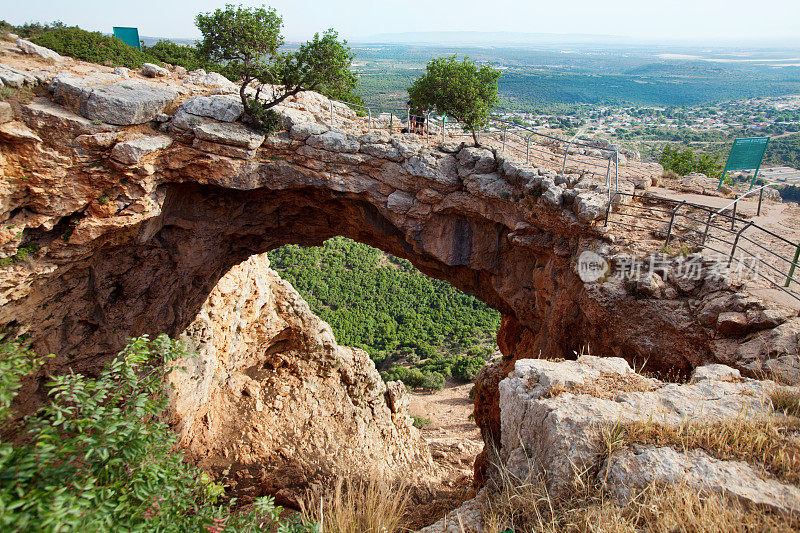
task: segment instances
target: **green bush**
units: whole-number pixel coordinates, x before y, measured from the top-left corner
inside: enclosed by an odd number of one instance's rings
[[[431,372],[429,373],[424,373],[424,379],[423,383],[421,387],[426,390],[441,390],[445,383],[446,377],[442,374],[438,372]]]
[[[413,426],[419,429],[421,429],[427,426],[431,423],[431,420],[417,415],[410,415],[413,420]]]
[[[264,103],[259,100],[247,96],[247,105],[250,125],[265,135],[269,135],[275,132],[283,129],[283,123],[280,115],[272,109],[266,108]]]
[[[0,442],[0,531],[222,531],[257,531],[264,527],[286,533],[316,531],[313,525],[280,524],[280,509],[270,497],[257,499],[251,511],[233,515],[229,506],[215,502],[224,490],[195,467],[187,464],[176,450],[176,437],[167,423],[167,400],[164,391],[164,377],[170,361],[183,353],[182,346],[164,335],[154,340],[144,337],[133,339],[121,354],[95,379],[77,374],[58,375],[48,384],[50,401],[34,415],[25,419],[19,429],[25,437],[14,442]],[[7,422],[11,402],[17,392],[21,378],[42,363],[18,342],[6,342],[0,350],[0,413]]]
[[[665,171],[673,171],[682,176],[694,172],[699,172],[711,177],[716,177],[722,172],[723,168],[718,155],[714,154],[704,153],[695,154],[691,147],[681,151],[666,144],[661,158],[659,162],[664,167]]]
[[[41,34],[32,39],[35,43],[53,50],[60,54],[82,60],[112,66],[121,66],[131,68],[136,68],[147,62],[161,64],[158,60],[136,49],[129,46],[122,41],[113,37],[105,36],[98,32],[89,32],[76,27],[58,28]]]
[[[142,51],[148,55],[162,62],[184,67],[189,71],[200,69],[210,72],[218,72],[227,77],[232,81],[237,81],[236,77],[232,74],[222,65],[205,60],[199,53],[196,47],[189,45],[182,45],[166,40],[161,40],[152,46],[144,46]]]
[[[460,380],[468,382],[473,381],[481,369],[485,364],[485,360],[480,357],[464,357],[462,356],[457,359],[455,363],[451,366],[452,376]]]
[[[414,389],[439,390],[443,387],[446,377],[440,372],[423,371],[418,368],[407,368],[399,366],[394,366],[389,373],[382,373],[383,381],[390,381],[401,380],[407,387]]]

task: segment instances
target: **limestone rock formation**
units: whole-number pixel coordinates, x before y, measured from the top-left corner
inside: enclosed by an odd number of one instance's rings
[[[551,496],[557,499],[573,490],[572,481],[577,473],[592,472],[605,488],[623,505],[650,484],[685,484],[701,492],[714,492],[750,505],[759,505],[781,513],[796,514],[800,508],[800,488],[767,472],[759,462],[763,456],[750,457],[755,463],[715,456],[712,448],[704,450],[692,445],[676,447],[627,441],[618,436],[611,451],[604,447],[603,429],[630,424],[656,424],[673,428],[695,424],[706,426],[721,422],[746,424],[755,420],[784,416],[773,412],[770,397],[778,385],[773,382],[742,378],[737,370],[718,364],[698,367],[687,384],[670,383],[636,374],[624,359],[584,356],[575,361],[554,362],[534,359],[517,360],[513,370],[499,383],[501,438],[489,475],[495,483],[500,483],[499,468],[504,470],[503,480],[524,484],[543,476]],[[464,504],[465,512],[478,505],[478,500]],[[784,389],[797,395],[800,389]],[[473,531],[483,531],[480,526],[473,526]],[[780,440],[785,437],[775,434],[772,438]]]
[[[178,362],[181,369],[171,373],[173,405],[182,447],[203,467],[227,479],[235,494],[257,496],[267,493],[294,504],[310,486],[321,483],[338,468],[355,467],[384,474],[387,479],[407,468],[423,471],[431,465],[429,450],[423,446],[409,416],[407,392],[401,382],[384,384],[365,351],[338,346],[329,326],[310,312],[308,305],[291,286],[270,269],[266,255],[257,255],[232,268],[217,284],[182,337],[197,355]]]
[[[437,143],[416,135],[390,135],[372,130],[354,111],[314,93],[302,93],[275,107],[287,130],[266,137],[234,119],[239,107],[219,95],[236,91],[233,84],[210,73],[195,71],[182,78],[127,79],[108,68],[77,63],[64,70],[42,62],[34,70],[9,54],[0,72],[17,76],[16,84],[42,84],[37,98],[15,110],[15,119],[0,126],[2,178],[0,185],[0,252],[10,263],[0,270],[0,323],[29,332],[36,351],[55,354],[46,371],[90,371],[120,349],[126,337],[149,333],[182,334],[197,318],[214,287],[227,272],[250,257],[288,243],[314,246],[335,235],[350,237],[409,260],[423,272],[472,293],[504,314],[498,341],[506,360],[480,375],[476,388],[476,418],[487,442],[502,442],[497,385],[518,359],[529,357],[574,358],[588,346],[595,353],[648,363],[651,369],[684,374],[709,362],[725,363],[750,376],[771,372],[790,382],[797,382],[800,321],[795,312],[750,296],[743,284],[709,274],[707,263],[698,278],[679,277],[677,262],[666,264],[657,278],[581,280],[578,259],[588,251],[613,266],[626,250],[624,240],[601,225],[609,201],[617,205],[623,202],[590,178],[504,160],[492,151],[453,142]]]

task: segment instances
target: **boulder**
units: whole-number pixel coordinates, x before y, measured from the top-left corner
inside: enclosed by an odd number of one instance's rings
[[[0,102],[0,124],[12,121],[14,117],[13,111],[11,105],[7,102]]]
[[[34,86],[38,83],[38,79],[33,75],[5,65],[0,65],[0,81],[6,86],[17,88],[25,86]]]
[[[20,122],[11,121],[6,123],[0,124],[0,138],[10,142],[41,142],[42,140],[36,133]]]
[[[604,217],[608,208],[608,195],[592,191],[579,193],[575,198],[573,204],[573,212],[577,215],[579,219],[587,222],[597,220]]]
[[[124,79],[129,79],[131,76],[131,70],[125,67],[115,67],[112,72],[116,75],[120,76]]]
[[[600,476],[606,487],[623,505],[635,497],[638,491],[653,483],[661,485],[685,483],[699,491],[723,494],[751,505],[757,505],[787,513],[797,513],[800,509],[800,489],[773,479],[764,479],[760,471],[741,461],[719,461],[701,450],[680,451],[667,447],[643,446],[633,446],[615,453],[609,458]]]
[[[469,147],[465,147],[457,154],[458,168],[458,172],[462,177],[472,173],[490,173],[496,170],[497,166],[493,152],[485,148]]]
[[[293,126],[290,131],[290,138],[294,140],[304,141],[312,135],[320,135],[328,131],[327,126],[315,122],[313,123],[302,123]]]
[[[523,480],[542,471],[555,497],[570,490],[573,473],[591,467],[597,459],[600,431],[598,421],[621,423],[656,421],[660,424],[674,426],[691,421],[703,423],[736,419],[744,411],[750,416],[771,413],[769,397],[775,383],[752,380],[714,380],[714,375],[721,375],[719,368],[707,373],[708,378],[684,385],[664,382],[637,375],[623,359],[584,356],[575,361],[556,362],[532,359],[517,360],[513,371],[500,382],[501,438],[500,458],[512,474]]]
[[[25,54],[36,55],[44,59],[52,60],[58,62],[64,61],[66,59],[52,50],[35,44],[27,40],[21,38],[16,40],[17,47]]]
[[[144,63],[141,67],[141,74],[147,77],[153,78],[160,77],[166,77],[170,75],[169,70],[152,63]]]
[[[224,92],[232,93],[238,91],[238,86],[219,73],[213,72],[208,73],[202,69],[198,69],[188,73],[184,79],[184,83],[186,83],[219,89]]]
[[[740,312],[728,311],[719,314],[717,320],[717,330],[724,335],[739,335],[743,334],[747,331],[748,325],[746,314]]]
[[[77,78],[67,75],[57,75],[49,85],[55,101],[91,120],[97,120],[116,125],[126,125],[143,124],[152,120],[177,98],[178,93],[170,88],[144,81],[117,81],[113,83],[103,83],[109,80],[118,80],[117,76],[101,73],[85,78]]]
[[[252,150],[257,148],[263,143],[265,136],[252,130],[241,124],[223,123],[207,123],[194,128],[195,136],[199,139],[211,142],[216,143],[245,148]]]
[[[228,95],[215,95],[211,96],[194,96],[190,98],[180,106],[180,109],[192,115],[211,118],[224,122],[234,122],[240,118],[244,110],[241,100],[238,96]]]
[[[333,130],[317,135],[313,135],[308,138],[306,142],[308,145],[316,148],[333,152],[355,153],[359,151],[360,145],[358,140],[342,132]]]
[[[121,142],[115,145],[111,152],[111,156],[114,160],[127,165],[132,165],[136,164],[145,156],[162,149],[169,147],[172,143],[171,137],[162,135],[160,136],[144,136]]]

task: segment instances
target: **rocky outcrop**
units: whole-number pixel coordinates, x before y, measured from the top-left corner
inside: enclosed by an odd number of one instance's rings
[[[761,454],[735,459],[707,444],[696,443],[686,436],[682,446],[638,441],[623,429],[631,425],[641,428],[656,425],[675,430],[695,425],[702,428],[724,423],[746,427],[756,421],[775,418],[775,428],[783,426],[784,415],[773,412],[771,395],[779,385],[773,382],[743,378],[737,370],[717,364],[698,367],[687,384],[669,383],[635,373],[624,359],[584,356],[575,361],[556,362],[532,359],[518,360],[513,369],[499,384],[502,438],[488,470],[492,487],[509,482],[520,484],[543,479],[551,496],[556,500],[574,491],[574,477],[587,475],[623,506],[651,484],[688,486],[700,492],[717,493],[746,504],[759,506],[788,515],[795,515],[800,509],[800,487],[765,470],[763,462],[771,459]],[[795,453],[796,443],[790,436],[786,454]],[[770,437],[778,442],[786,438],[777,431],[770,431]],[[736,438],[760,438],[741,430]],[[465,512],[481,503],[473,500],[463,506]],[[783,388],[786,393],[800,394],[798,388]],[[472,526],[472,531],[483,531],[481,526]],[[790,420],[784,424],[791,428],[796,422]]]
[[[204,468],[225,479],[233,494],[252,497],[270,493],[286,503],[296,503],[311,486],[320,485],[337,469],[363,470],[389,478],[411,468],[421,473],[431,466],[429,451],[423,446],[408,414],[408,400],[404,386],[398,381],[385,385],[365,351],[338,346],[328,325],[312,314],[306,302],[270,268],[266,255],[257,255],[234,267],[219,281],[181,337],[196,355],[177,362],[181,369],[171,373],[171,391],[181,446]]]
[[[301,93],[276,108],[287,131],[264,137],[238,121],[237,99],[222,95],[236,88],[206,72],[190,72],[183,78],[128,79],[101,67],[60,73],[43,64],[41,72],[12,67],[32,80],[48,79],[50,94],[27,103],[0,131],[2,159],[0,250],[10,263],[0,271],[0,323],[27,330],[38,352],[56,354],[47,371],[90,371],[121,347],[125,338],[146,333],[182,334],[197,318],[215,285],[230,269],[251,257],[287,243],[316,246],[331,236],[343,235],[408,259],[422,271],[472,293],[504,314],[498,340],[506,361],[482,374],[476,390],[476,419],[488,440],[502,438],[496,385],[521,357],[573,358],[588,346],[595,352],[648,364],[651,369],[686,374],[708,362],[724,362],[751,375],[776,370],[787,380],[797,380],[798,320],[793,311],[775,307],[745,293],[743,284],[708,275],[709,264],[696,279],[680,276],[677,259],[647,279],[605,277],[584,281],[580,275],[580,255],[588,251],[613,268],[626,250],[624,239],[601,227],[607,204],[623,202],[587,176],[559,174],[553,170],[504,161],[491,150],[454,143],[431,144],[419,136],[374,132],[352,111],[315,93]],[[335,126],[331,124],[331,105],[335,105]]]

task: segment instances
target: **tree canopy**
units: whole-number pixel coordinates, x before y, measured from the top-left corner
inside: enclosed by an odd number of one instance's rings
[[[426,108],[435,108],[439,112],[451,116],[460,122],[472,133],[475,144],[479,145],[477,131],[486,125],[490,110],[499,103],[497,82],[502,74],[490,65],[478,65],[466,57],[460,62],[453,56],[433,59],[427,65],[427,73],[416,80],[408,90],[409,96],[414,104]]]
[[[317,90],[333,98],[350,98],[357,84],[356,76],[350,69],[354,55],[344,41],[339,41],[337,32],[331,29],[303,44],[297,51],[280,51],[284,41],[282,33],[282,18],[273,8],[236,6],[229,4],[212,12],[197,14],[196,25],[204,36],[198,48],[200,55],[210,61],[225,64],[227,71],[240,78],[240,96],[248,119],[257,126],[269,131],[275,128],[275,117],[269,113],[269,109],[304,90]],[[250,85],[254,84],[254,94],[247,94]]]

